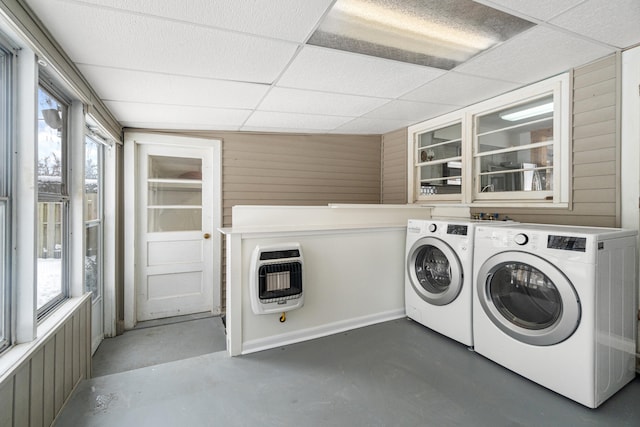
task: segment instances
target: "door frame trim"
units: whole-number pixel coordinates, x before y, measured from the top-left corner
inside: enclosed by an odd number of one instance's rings
[[[163,145],[201,148],[206,147],[213,148],[213,158],[212,165],[214,176],[213,188],[214,208],[212,213],[214,230],[221,228],[222,216],[222,175],[221,160],[222,140],[215,138],[206,138],[148,132],[125,132],[124,145],[124,308],[124,330],[134,328],[137,322],[135,296],[137,250],[136,252],[137,196],[136,191],[138,178],[137,174],[138,150],[139,145],[144,144]],[[221,237],[219,233],[213,232],[211,237],[213,241],[213,314],[221,314]]]

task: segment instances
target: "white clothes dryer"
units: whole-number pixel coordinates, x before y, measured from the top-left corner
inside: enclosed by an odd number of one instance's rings
[[[579,227],[529,224],[516,224],[505,227],[479,226],[475,229],[474,257],[473,328],[475,351],[501,365],[549,389],[591,408],[597,407],[635,377],[636,321],[637,304],[636,285],[636,231],[607,228]]]
[[[469,346],[473,345],[471,317],[472,289],[472,263],[473,223],[456,220],[409,220],[407,229],[405,283],[405,299],[406,313],[408,317],[446,336]]]

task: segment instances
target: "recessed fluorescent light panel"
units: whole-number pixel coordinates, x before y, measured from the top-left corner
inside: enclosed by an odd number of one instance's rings
[[[481,52],[518,34],[535,24],[470,0],[338,0],[309,40],[308,44],[448,70],[453,68]]]
[[[541,116],[554,111],[553,101],[552,101],[539,105],[529,107],[518,111],[514,111],[507,113],[501,113],[500,116],[503,120],[512,121],[517,121],[525,119],[530,118]]]

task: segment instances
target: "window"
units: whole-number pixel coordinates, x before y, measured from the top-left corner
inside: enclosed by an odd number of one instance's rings
[[[516,198],[520,199],[552,197],[554,164],[554,104],[553,93],[539,98],[475,117],[474,169],[476,178],[475,195],[476,199]]]
[[[67,237],[69,197],[67,191],[67,134],[66,127],[68,106],[49,89],[41,85],[38,89],[38,105],[37,176],[38,198],[37,225],[37,303],[38,317],[41,317],[67,295],[68,256],[68,241]]]
[[[103,264],[103,177],[103,159],[104,145],[91,137],[86,137],[85,146],[84,216],[85,232],[85,291],[92,292],[92,300],[96,301],[102,297]]]
[[[409,128],[411,170],[409,175],[410,199],[415,202],[448,200],[471,204],[497,205],[507,202],[512,206],[543,205],[567,207],[568,203],[569,173],[569,78],[566,74],[509,93]]]
[[[10,158],[11,135],[12,87],[12,53],[0,45],[0,352],[10,345],[10,321],[11,317],[10,306],[11,297],[10,288],[10,247],[11,236],[9,224],[11,216],[10,211]]]
[[[430,200],[437,199],[447,199],[453,197],[459,200],[462,189],[462,122],[442,125],[438,122],[433,123],[435,129],[427,129],[416,136],[416,155],[414,161],[416,184],[415,193],[418,199]]]

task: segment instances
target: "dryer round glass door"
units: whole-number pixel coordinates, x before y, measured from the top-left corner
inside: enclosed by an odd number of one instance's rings
[[[495,325],[508,335],[523,342],[534,345],[552,345],[563,341],[573,334],[580,320],[580,304],[574,288],[570,282],[558,268],[541,258],[531,254],[520,252],[505,252],[494,256],[485,262],[479,271],[477,285],[477,295],[485,313]]]
[[[413,245],[408,254],[407,265],[408,273],[412,287],[422,299],[434,305],[446,305],[453,301],[458,295],[462,287],[463,279],[461,264],[458,257],[451,247],[442,240],[431,237],[426,237],[419,240]]]

